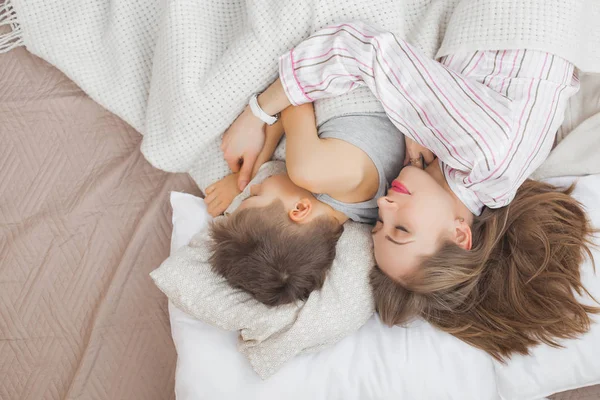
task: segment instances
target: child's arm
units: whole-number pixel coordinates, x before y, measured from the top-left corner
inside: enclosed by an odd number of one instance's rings
[[[214,217],[222,214],[229,206],[235,197],[241,193],[238,187],[238,180],[239,172],[230,174],[221,180],[206,188],[206,196],[204,200],[210,215]],[[281,121],[279,121],[271,126],[266,126],[265,135],[265,145],[259,154],[256,162],[253,167],[252,176],[253,179],[260,167],[271,159],[278,144],[283,134],[283,127]]]
[[[369,172],[374,172],[376,177],[377,171],[367,155],[360,149],[342,140],[332,139],[319,139],[314,112],[313,105],[309,103],[295,107],[289,107],[282,112],[281,117],[287,140],[286,147],[286,165],[290,179],[296,184],[314,193],[325,193],[339,200],[357,202],[367,200],[372,197],[372,185],[363,185],[365,178],[370,177]]]

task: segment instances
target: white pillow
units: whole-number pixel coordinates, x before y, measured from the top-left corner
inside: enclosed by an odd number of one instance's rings
[[[574,340],[563,341],[565,348],[559,349],[544,345],[532,349],[531,356],[513,356],[508,364],[495,363],[497,374],[498,391],[504,399],[533,400],[559,392],[600,383],[600,324],[595,323],[589,332],[578,339]],[[594,227],[600,228],[600,175],[591,175],[578,179],[574,195],[579,201],[583,203]],[[583,282],[585,286],[596,299],[600,301],[600,271],[594,273],[591,262],[587,261],[581,268]],[[558,186],[568,186],[575,178],[553,178],[545,181]],[[600,251],[597,247],[593,251],[597,266],[600,268]],[[592,304],[590,299],[583,299],[587,303]],[[595,321],[600,322],[600,318],[594,316]]]
[[[600,383],[600,325],[594,324],[589,333],[578,339],[563,342],[567,348],[559,349],[542,346],[534,348],[530,357],[515,356],[507,365],[494,362],[488,355],[422,322],[415,323],[409,328],[387,328],[374,316],[361,329],[332,347],[318,353],[301,355],[292,360],[270,379],[263,381],[255,374],[245,357],[237,351],[237,333],[220,330],[194,319],[170,305],[172,335],[179,355],[176,376],[176,392],[178,400],[205,398],[232,399],[381,399],[385,398],[482,400],[502,398],[509,400],[535,400],[556,392]],[[186,194],[172,193],[173,223],[172,250],[186,244],[194,233],[206,227],[209,218],[202,200]],[[595,227],[600,227],[600,174],[579,179],[575,195],[585,205]],[[600,300],[600,279],[593,273],[590,261],[582,266],[584,285]],[[565,185],[572,182],[573,178],[563,178],[549,183]],[[595,259],[600,263],[600,252],[595,250]]]
[[[415,322],[410,329],[385,327],[375,316],[357,332],[321,352],[297,356],[266,381],[261,381],[247,360],[237,349],[237,333],[225,331],[194,319],[170,304],[171,326],[173,338],[178,354],[176,381],[177,400],[216,399],[324,399],[379,399],[383,398],[480,400],[497,399],[493,363],[488,355],[422,322]],[[187,243],[196,232],[206,227],[210,218],[201,199],[188,194],[172,193],[173,221],[172,251]]]
[[[179,309],[200,320],[220,328],[241,333],[238,348],[250,361],[255,371],[264,379],[268,378],[285,363],[300,353],[314,351],[337,342],[344,337],[360,328],[374,313],[373,297],[368,277],[374,263],[369,225],[347,222],[336,247],[336,256],[322,289],[312,292],[306,301],[271,307],[266,306],[244,291],[232,288],[223,277],[213,271],[208,260],[211,254],[207,229],[197,233],[188,246],[184,246],[173,253],[155,270],[150,274],[155,283]],[[270,162],[263,165],[251,183],[257,183],[275,174],[285,171],[283,162]],[[250,185],[234,200],[229,210],[249,195]],[[197,204],[197,200],[188,202]]]

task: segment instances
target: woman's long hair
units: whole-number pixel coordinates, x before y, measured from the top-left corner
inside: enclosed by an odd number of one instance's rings
[[[432,256],[425,259],[415,273],[400,283],[394,281],[377,268],[372,269],[371,280],[377,309],[383,322],[389,325],[403,324],[413,317],[419,316],[441,329],[501,360],[515,353],[528,354],[529,348],[540,343],[559,346],[557,339],[573,338],[588,331],[591,323],[589,314],[599,312],[600,308],[581,303],[578,297],[586,294],[591,296],[583,286],[580,277],[580,266],[586,255],[593,260],[590,252],[592,229],[581,204],[570,196],[573,186],[563,192],[548,184],[528,180],[522,186],[509,206],[499,209],[486,209],[480,217],[476,217],[472,227],[473,247],[469,252],[452,243],[445,244]]]

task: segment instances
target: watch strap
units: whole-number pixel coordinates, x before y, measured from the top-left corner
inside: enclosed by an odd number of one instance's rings
[[[249,102],[249,105],[252,112],[255,116],[268,125],[272,125],[276,123],[279,118],[279,114],[272,116],[266,113],[260,106],[258,102],[258,93],[251,95]]]

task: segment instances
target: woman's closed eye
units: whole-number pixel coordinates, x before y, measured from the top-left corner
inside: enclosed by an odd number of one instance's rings
[[[378,232],[382,227],[383,226],[383,222],[381,218],[378,218],[376,223],[372,231],[372,234],[374,234]],[[401,231],[406,233],[410,233],[405,227],[401,225],[398,225],[394,227],[396,230]]]
[[[413,242],[414,240],[410,234],[410,233],[403,225],[397,225],[394,227],[395,231],[391,236],[387,234],[385,235],[385,239],[397,245],[404,245]],[[376,234],[383,228],[384,224],[382,219],[379,217],[371,233],[374,235]]]
[[[403,226],[396,226],[395,229],[398,230],[402,231],[406,233],[411,233]]]

